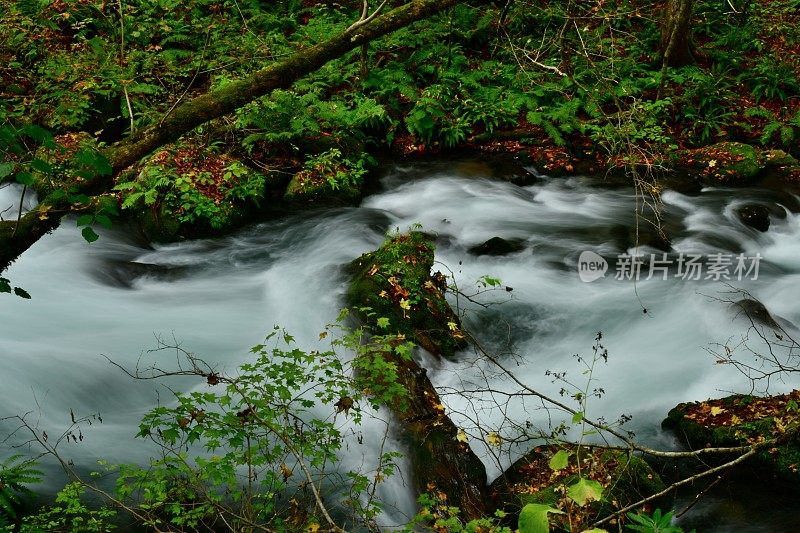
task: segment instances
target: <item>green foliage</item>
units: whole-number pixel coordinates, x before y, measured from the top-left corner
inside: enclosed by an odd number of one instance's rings
[[[122,193],[122,208],[129,210],[145,207],[160,208],[173,215],[182,224],[204,223],[215,229],[224,228],[242,213],[238,208],[251,203],[257,205],[264,194],[265,178],[262,174],[253,171],[238,161],[226,159],[224,168],[218,170],[215,166],[213,171],[203,169],[203,160],[191,162],[191,170],[182,170],[171,164],[170,160],[147,165],[133,180],[120,182],[113,189]]]
[[[158,406],[142,417],[138,437],[155,440],[163,449],[163,456],[146,467],[128,465],[119,468],[118,496],[125,501],[138,500],[138,509],[147,517],[146,525],[153,527],[202,528],[223,517],[235,530],[257,524],[263,527],[284,529],[293,512],[316,507],[307,491],[293,492],[297,482],[318,484],[327,477],[326,470],[337,463],[341,455],[344,436],[334,413],[360,423],[362,416],[361,403],[368,389],[373,401],[390,401],[401,392],[391,388],[390,368],[374,357],[367,363],[358,363],[359,377],[354,380],[348,367],[334,351],[304,351],[295,347],[293,337],[276,327],[262,343],[250,349],[254,360],[242,365],[235,376],[225,376],[209,370],[199,371],[198,361],[188,354],[196,376],[204,376],[208,389],[176,394],[174,407]],[[396,452],[386,452],[381,458],[378,474],[370,477],[358,471],[346,473],[350,504],[362,519],[374,517],[380,509],[378,503],[361,497],[393,472]],[[332,344],[363,351],[362,332],[355,331]],[[282,502],[287,493],[294,493],[296,509],[288,514]],[[311,515],[306,519],[318,523],[322,518]]]
[[[358,187],[362,183],[364,175],[368,173],[367,165],[375,165],[374,159],[364,153],[357,159],[353,160],[344,156],[339,148],[333,148],[311,157],[304,163],[304,168],[309,174],[323,177],[332,190],[336,190],[343,187],[347,188]]]
[[[641,533],[683,533],[683,529],[677,526],[671,525],[673,514],[670,512],[662,515],[661,510],[657,508],[651,515],[628,513],[627,517],[634,523],[626,524],[626,528]]]
[[[43,473],[36,468],[36,462],[25,458],[21,455],[15,454],[0,463],[0,519],[16,520],[17,516],[17,509],[21,502],[22,497],[29,496],[33,494],[27,485],[41,482]]]
[[[518,527],[519,533],[549,533],[550,529],[548,514],[565,514],[560,510],[544,504],[539,504],[529,503],[523,507],[519,516]]]
[[[749,118],[758,118],[766,121],[759,139],[760,143],[765,145],[777,140],[782,146],[787,147],[791,146],[794,141],[800,137],[800,109],[787,119],[779,118],[775,113],[763,107],[759,106],[760,107],[750,108],[745,111],[744,115]]]
[[[18,529],[10,529],[19,533],[38,533],[44,531],[56,533],[104,533],[112,531],[117,528],[111,521],[117,515],[116,511],[107,507],[102,507],[96,510],[89,509],[82,499],[86,489],[81,483],[75,482],[67,485],[57,494],[54,504],[43,508],[36,513],[24,517]]]
[[[465,522],[460,516],[460,510],[456,507],[448,505],[446,500],[441,493],[437,494],[430,494],[426,493],[419,496],[418,501],[421,507],[420,512],[401,530],[407,533],[429,529],[438,533],[513,533],[508,526],[502,525],[502,521],[506,518],[506,513],[498,509],[493,516],[475,519]]]

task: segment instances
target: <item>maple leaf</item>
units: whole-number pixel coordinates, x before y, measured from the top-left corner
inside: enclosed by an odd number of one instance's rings
[[[410,310],[411,308],[409,301],[404,298],[400,300],[399,304],[402,309],[406,310]]]
[[[712,406],[710,410],[710,415],[713,416],[717,416],[727,411],[724,408],[716,406]]]
[[[711,168],[715,167],[717,164],[717,160],[713,159],[708,162],[708,167]]]
[[[463,429],[459,429],[456,436],[456,440],[463,443],[468,443],[469,439],[466,433]]]

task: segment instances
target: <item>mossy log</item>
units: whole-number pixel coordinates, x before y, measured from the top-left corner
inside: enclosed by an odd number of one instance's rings
[[[354,273],[348,295],[350,305],[371,330],[377,333],[396,333],[438,355],[451,356],[465,344],[460,322],[443,296],[443,276],[431,275],[434,247],[422,233],[413,232],[393,237],[374,252],[363,255],[353,263]],[[385,360],[397,368],[397,381],[408,394],[388,405],[402,425],[409,443],[416,487],[420,493],[434,490],[447,495],[448,505],[460,507],[463,518],[470,519],[486,516],[486,471],[481,461],[459,436],[459,429],[446,415],[438,394],[427,376],[427,372],[410,357],[405,357],[391,351],[381,352]]]
[[[349,304],[359,312],[369,327],[378,332],[389,328],[392,332],[401,333],[436,356],[452,357],[456,351],[466,346],[465,335],[462,330],[460,320],[452,310],[445,298],[446,278],[439,272],[431,274],[434,262],[434,247],[424,234],[416,231],[390,238],[376,251],[365,254],[353,262],[352,267],[355,272],[348,293]],[[379,319],[388,319],[388,324],[379,321]]]

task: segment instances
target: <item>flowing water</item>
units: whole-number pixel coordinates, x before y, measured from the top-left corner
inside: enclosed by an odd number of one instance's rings
[[[589,357],[596,333],[601,330],[609,356],[591,375],[606,394],[590,402],[588,415],[613,420],[623,413],[634,417],[627,427],[649,444],[675,448],[674,438],[660,429],[660,421],[675,403],[750,391],[750,382],[732,366],[717,364],[712,352],[722,344],[736,345],[746,329],[724,300],[738,299],[731,287],[745,289],[789,329],[800,322],[800,203],[794,195],[775,189],[706,189],[692,193],[664,192],[663,224],[672,246],[641,222],[638,240],[634,229],[635,196],[631,186],[612,187],[596,177],[539,178],[524,187],[506,181],[492,165],[472,160],[390,167],[379,191],[366,198],[359,207],[321,210],[254,225],[222,238],[153,246],[125,227],[103,232],[101,239],[89,246],[71,220],[36,244],[4,274],[33,295],[32,301],[0,297],[0,372],[2,388],[0,416],[25,413],[42,428],[65,428],[71,410],[77,414],[100,412],[104,420],[86,430],[86,439],[62,448],[79,467],[87,471],[98,456],[113,462],[145,461],[154,451],[132,437],[141,414],[158,402],[170,401],[168,391],[150,382],[134,382],[106,359],[131,367],[159,336],[179,343],[224,370],[233,370],[276,323],[288,329],[307,350],[317,348],[319,332],[338,315],[347,283],[341,266],[381,243],[387,231],[418,225],[437,236],[437,259],[465,293],[474,292],[475,281],[486,275],[502,279],[501,289],[475,297],[488,308],[460,298],[457,303],[467,309],[466,326],[533,388],[557,397],[560,386],[545,371],[563,371],[578,384],[586,382],[574,353]],[[702,524],[702,531],[796,531],[791,511],[776,512],[775,494],[763,489],[764,499],[726,485],[685,514],[686,524]],[[758,279],[684,280],[674,276],[679,255],[760,256]],[[468,352],[457,362],[426,360],[433,383],[446,391],[481,386],[510,387]],[[664,249],[672,265],[667,276],[643,274],[637,283],[615,279],[618,254],[636,251],[661,257]],[[505,421],[499,410],[481,410],[475,400],[447,394],[444,401],[458,424],[470,426],[469,418],[480,416],[484,427],[503,430]],[[412,493],[398,476],[382,486],[381,498],[397,507],[384,515],[385,524],[400,522],[414,510]],[[748,201],[770,206],[772,226],[763,234],[740,223],[735,210]],[[587,283],[578,278],[578,258],[583,251],[592,251],[610,263],[605,277]],[[468,249],[496,236],[521,244],[520,250],[505,256],[473,255]],[[366,451],[343,457],[345,468],[376,460],[381,428],[365,429]],[[543,425],[548,413],[515,403],[504,412],[507,417]],[[485,460],[491,478],[513,457],[492,458],[476,437],[470,443]],[[800,380],[793,376],[771,382],[770,393],[790,391]],[[17,190],[0,189],[0,211],[18,200]],[[196,383],[173,381],[169,385],[186,389]],[[401,435],[392,435],[391,445],[402,448]]]

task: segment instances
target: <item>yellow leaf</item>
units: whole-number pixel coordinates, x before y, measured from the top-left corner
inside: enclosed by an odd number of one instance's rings
[[[379,293],[379,297],[383,298],[387,298],[388,296],[387,292],[384,290],[383,290]]]
[[[490,432],[489,434],[488,432],[486,439],[487,443],[493,446],[500,446],[502,442],[502,438],[496,433],[494,432]]]
[[[455,331],[458,329],[458,325],[454,322],[453,323],[452,321],[447,323],[448,326],[451,331]]]
[[[457,433],[456,439],[460,442],[464,443],[468,443],[468,437],[466,433],[463,429],[459,429]]]
[[[312,533],[316,533],[320,529],[320,525],[317,523],[310,523],[307,530]]]
[[[717,164],[717,160],[710,160],[708,164],[708,167],[711,168],[715,167]]]
[[[399,303],[400,307],[405,310],[410,310],[411,306],[407,299],[401,299]]]
[[[328,332],[324,331],[319,334],[319,340],[322,340],[326,338],[328,334]]]
[[[717,416],[727,411],[723,408],[716,406],[712,406],[710,410],[710,415],[713,416]]]

